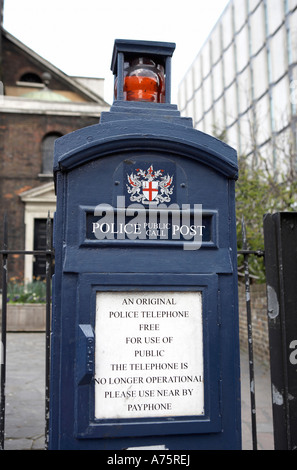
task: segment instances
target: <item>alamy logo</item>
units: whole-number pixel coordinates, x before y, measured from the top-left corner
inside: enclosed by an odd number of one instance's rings
[[[127,239],[134,240],[182,240],[184,249],[187,250],[197,250],[201,247],[204,227],[206,226],[202,224],[202,204],[194,204],[193,209],[187,204],[183,204],[181,208],[176,204],[164,205],[166,204],[150,204],[148,207],[138,203],[131,204],[126,207],[124,196],[117,196],[117,207],[103,203],[96,206],[94,212],[94,216],[99,218],[92,222],[92,234],[99,240],[113,240],[111,239],[123,240]]]
[[[131,202],[135,202],[147,205],[152,203],[155,204],[170,202],[174,187],[173,185],[173,177],[168,174],[164,175],[164,170],[160,169],[155,171],[152,164],[146,171],[140,168],[136,169],[136,173],[127,174],[127,181],[128,179],[127,189]]]

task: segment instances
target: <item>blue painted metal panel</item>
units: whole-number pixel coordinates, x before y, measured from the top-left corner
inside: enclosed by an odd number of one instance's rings
[[[57,139],[55,149],[54,171],[71,169],[86,162],[106,156],[110,156],[116,153],[134,150],[147,149],[151,151],[164,152],[176,155],[181,155],[199,161],[229,177],[236,179],[238,174],[236,151],[224,143],[214,138],[187,126],[165,122],[171,119],[166,114],[159,116],[158,121],[154,117],[146,119],[141,116],[137,119],[137,113],[133,113],[136,119],[129,118],[129,113],[122,114],[117,121],[108,122],[87,127]]]
[[[50,449],[125,449],[132,447],[164,445],[171,450],[212,449],[240,449],[241,443],[238,318],[236,254],[235,199],[234,191],[237,174],[236,152],[225,144],[192,128],[188,120],[183,120],[174,106],[166,104],[132,103],[115,102],[110,113],[103,116],[100,124],[82,129],[59,139],[56,144],[54,169],[57,198],[57,210],[55,218],[55,244],[56,258],[52,323],[51,397],[50,404]],[[203,342],[205,414],[201,416],[99,420],[95,418],[94,363],[96,292],[202,292],[203,306]],[[199,250],[185,251],[182,240],[112,238],[99,240],[91,236],[89,225],[97,205],[103,203],[116,209],[117,198],[124,195],[129,203],[126,187],[127,167],[146,166],[148,162],[156,168],[168,166],[175,176],[174,200],[179,206],[201,204],[208,232]]]

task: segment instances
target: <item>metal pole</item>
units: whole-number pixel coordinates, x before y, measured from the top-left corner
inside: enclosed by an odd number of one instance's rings
[[[2,264],[2,312],[1,335],[1,394],[0,417],[0,450],[4,450],[5,430],[5,395],[6,373],[6,340],[7,318],[7,259],[8,255],[3,253]],[[5,213],[4,218],[3,250],[7,250],[7,217]]]
[[[51,275],[52,253],[52,245],[51,224],[50,213],[48,213],[47,223],[46,228],[46,342],[46,350],[45,379],[45,449],[48,450],[49,424],[49,397],[50,375],[50,329],[51,307]]]
[[[253,348],[252,325],[250,297],[249,263],[248,258],[249,254],[245,253],[244,256],[245,289],[246,299],[247,321],[248,331],[248,344],[249,364],[250,386],[251,412],[252,434],[253,450],[257,450],[257,436],[256,413],[255,390]],[[245,225],[244,218],[242,218],[242,228],[243,250],[247,252],[247,244],[246,229]]]

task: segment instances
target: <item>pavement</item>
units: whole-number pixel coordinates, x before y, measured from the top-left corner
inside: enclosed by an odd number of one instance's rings
[[[6,393],[5,434],[4,450],[44,450],[45,446],[45,405],[45,333],[7,333]],[[268,367],[255,361],[256,418],[257,424],[257,438],[258,450],[274,450],[273,440],[272,411],[270,385],[270,375]],[[242,450],[252,450],[252,438],[250,400],[249,369],[247,353],[241,352],[241,387],[242,409]]]

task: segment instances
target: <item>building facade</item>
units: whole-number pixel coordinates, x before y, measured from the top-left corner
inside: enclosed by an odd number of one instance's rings
[[[297,165],[296,154],[297,138],[296,125],[297,87],[297,0],[230,0],[229,3],[187,72],[179,87],[179,108],[183,116],[192,116],[195,128],[218,137],[224,132],[227,142],[237,150],[240,155],[245,155],[254,167],[262,164],[271,169],[276,174],[286,171],[296,171]]]
[[[7,214],[9,231],[8,236],[8,248],[14,250],[37,250],[45,248],[45,230],[48,211],[52,218],[55,211],[56,201],[53,178],[53,151],[56,138],[80,128],[98,123],[102,111],[109,109],[109,105],[103,99],[103,80],[68,76],[1,28],[1,58],[0,133],[0,241],[2,246],[3,221],[4,213]],[[31,281],[36,277],[44,277],[44,269],[45,261],[43,257],[23,256],[17,254],[9,257],[9,276],[20,280]]]

